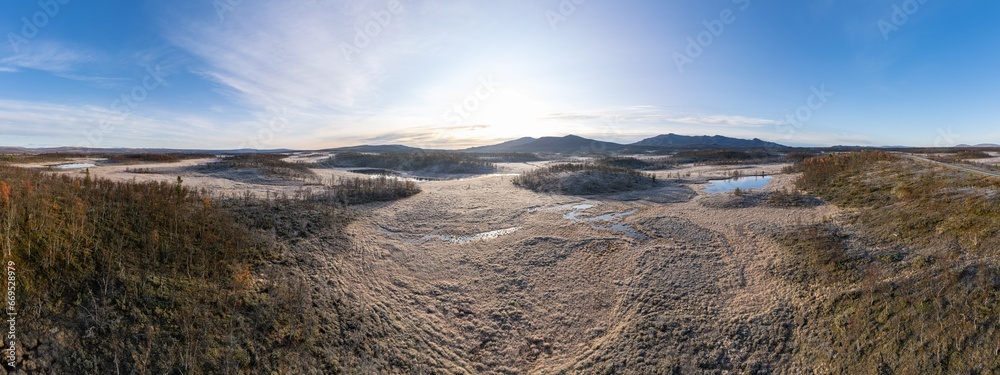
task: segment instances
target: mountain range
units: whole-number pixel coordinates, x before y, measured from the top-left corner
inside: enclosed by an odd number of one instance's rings
[[[787,149],[791,147],[756,139],[751,140],[718,136],[684,136],[670,133],[649,138],[630,144],[624,144],[595,140],[573,135],[558,137],[525,137],[496,144],[469,148],[456,151],[465,152],[490,153],[558,153],[562,154],[589,153],[642,153],[660,150],[667,148],[722,148]],[[135,153],[140,152],[153,153],[201,152],[227,154],[261,152],[288,152],[295,151],[287,149],[265,150],[242,149],[236,150],[191,150],[169,149],[97,149],[70,147],[46,148],[40,149],[13,147],[0,147],[0,153]],[[320,151],[347,152],[367,152],[374,153],[399,152],[444,151],[417,148],[403,145],[365,145],[324,149]]]
[[[751,140],[732,138],[718,135],[712,136],[687,136],[670,133],[665,135],[660,135],[634,143],[633,146],[666,147],[712,147],[735,148],[789,148],[780,144],[765,141],[755,138]]]
[[[954,147],[961,148],[1000,148],[1000,145],[996,144],[984,143],[985,144],[969,145],[965,144],[961,144]]]
[[[665,148],[748,148],[787,149],[791,147],[756,139],[749,140],[719,136],[685,136],[670,133],[649,138],[630,144],[622,144],[595,140],[572,135],[561,137],[543,137],[539,138],[525,137],[493,145],[469,148],[461,151],[468,152],[498,153],[513,152],[572,153],[580,152],[585,153],[620,152],[626,151],[633,152],[642,152]]]

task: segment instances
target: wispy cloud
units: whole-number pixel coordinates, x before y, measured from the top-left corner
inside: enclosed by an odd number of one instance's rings
[[[392,14],[384,27],[372,14],[385,9],[346,2],[306,2],[290,6],[285,3],[263,2],[244,2],[222,22],[212,13],[201,19],[185,19],[181,26],[166,32],[170,41],[204,61],[198,72],[221,85],[239,100],[251,106],[281,106],[332,110],[359,107],[374,94],[379,82],[389,75],[387,67],[403,63],[399,59],[408,53],[419,51],[418,42],[404,31],[403,14]],[[367,24],[376,23],[378,33],[365,32]],[[361,44],[354,42],[360,33],[364,34]]]
[[[549,114],[540,119],[547,120],[574,121],[611,121],[623,123],[655,123],[666,124],[675,123],[732,127],[758,127],[778,125],[783,122],[777,120],[735,115],[696,115],[671,113],[658,107],[648,106],[635,106],[626,108],[606,110]]]
[[[683,123],[722,126],[749,127],[759,127],[782,124],[781,121],[743,116],[721,115],[709,115],[705,116],[686,116],[674,118],[670,121]]]
[[[38,42],[26,47],[21,53],[0,59],[0,71],[9,72],[17,72],[24,69],[36,70],[57,73],[64,73],[72,71],[82,64],[87,64],[96,60],[96,56],[92,53],[55,43],[44,43]]]
[[[72,105],[10,100],[0,100],[0,133],[3,137],[0,141],[4,145],[21,140],[43,139],[49,143],[43,146],[131,147],[223,148],[236,147],[240,139],[240,129],[233,129],[205,118],[194,116],[179,116],[174,113],[163,113],[153,110],[143,113],[134,113],[127,116],[106,107],[90,105]],[[22,144],[38,142],[33,141]]]
[[[475,135],[476,131],[491,129],[490,125],[469,125],[467,126],[432,127],[418,127],[400,130],[368,137],[363,139],[364,143],[373,144],[394,144],[423,145],[424,147],[445,148],[469,147],[483,144],[485,140]]]

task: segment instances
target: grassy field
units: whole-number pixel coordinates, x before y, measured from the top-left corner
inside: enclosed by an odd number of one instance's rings
[[[775,238],[787,248],[786,263],[776,268],[775,273],[806,290],[815,289],[830,290],[830,296],[815,301],[803,314],[807,323],[799,340],[799,360],[839,373],[1000,373],[1000,356],[997,344],[1000,340],[1000,266],[997,255],[1000,244],[1000,201],[996,200],[1000,181],[947,170],[928,168],[883,152],[869,151],[806,159],[799,167],[803,172],[798,186],[848,210],[844,223],[808,226],[780,234]]]
[[[368,179],[343,180],[321,197],[306,195],[258,198],[213,196],[210,192],[190,190],[182,181],[139,183],[54,175],[0,165],[0,244],[6,261],[16,265],[19,342],[27,356],[19,359],[20,367],[29,372],[45,369],[54,373],[301,373],[305,371],[341,372],[342,362],[372,355],[364,350],[371,335],[340,335],[355,329],[367,330],[364,316],[338,299],[325,300],[322,312],[305,286],[305,278],[286,266],[286,246],[306,238],[323,238],[327,251],[346,251],[348,244],[342,232],[355,215],[334,200],[356,203],[386,200],[420,191],[410,184]]]

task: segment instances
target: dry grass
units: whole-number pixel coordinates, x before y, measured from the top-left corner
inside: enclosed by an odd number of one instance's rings
[[[383,181],[345,181],[320,198],[304,191],[296,196],[251,197],[223,197],[188,189],[180,179],[177,183],[115,182],[87,177],[75,178],[0,165],[0,247],[6,260],[17,264],[18,325],[22,356],[18,367],[30,372],[67,373],[309,373],[341,373],[349,363],[361,364],[375,355],[373,341],[381,328],[366,315],[345,301],[343,291],[334,287],[320,293],[307,286],[315,284],[300,264],[300,255],[289,252],[290,246],[308,246],[305,241],[322,241],[326,253],[345,253],[349,247],[343,228],[354,220],[355,214],[330,201],[337,196],[377,200],[398,195],[400,186],[411,194],[413,185]]]
[[[1000,353],[996,352],[1000,336],[1000,268],[996,252],[1000,245],[1000,201],[996,198],[1000,182],[951,171],[934,170],[878,152],[863,152],[804,160],[800,186],[854,212],[846,218],[850,225],[842,227],[831,225],[805,227],[777,236],[787,250],[787,260],[776,272],[808,289],[830,289],[829,297],[816,300],[803,312],[809,322],[799,340],[799,362],[841,373],[995,373],[1000,371]]]

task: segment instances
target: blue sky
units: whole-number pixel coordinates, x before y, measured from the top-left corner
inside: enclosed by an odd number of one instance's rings
[[[422,147],[459,148],[523,137],[572,134],[625,143],[664,133],[755,137],[791,145],[881,145],[946,146],[961,143],[1000,143],[997,111],[1000,95],[1000,24],[992,20],[1000,11],[1000,3],[985,0],[807,1],[715,0],[692,1],[523,0],[497,1],[300,1],[228,0],[124,1],[35,0],[2,2],[0,15],[0,145],[38,147],[302,148],[312,149],[359,144],[405,144]]]

